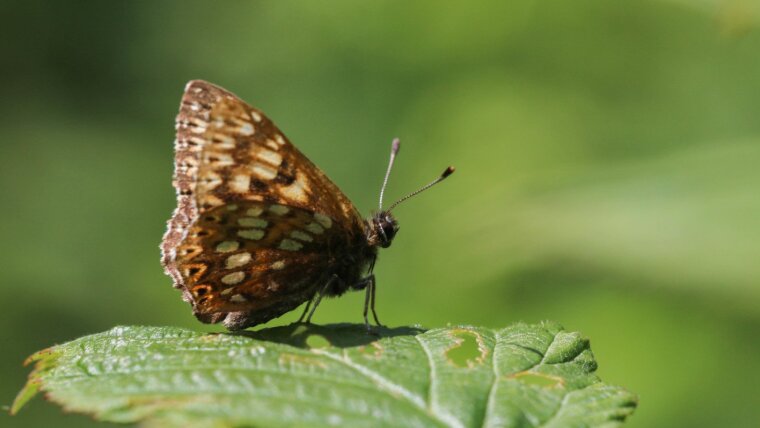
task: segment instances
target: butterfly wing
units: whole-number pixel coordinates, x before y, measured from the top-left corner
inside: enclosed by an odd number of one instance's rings
[[[289,311],[311,297],[329,278],[329,270],[335,250],[343,244],[341,236],[325,226],[329,224],[312,211],[281,205],[246,201],[208,209],[190,228],[186,237],[177,248],[175,266],[183,282],[183,288],[196,314],[202,321],[211,322],[225,320],[225,325],[234,321],[227,318],[229,313],[234,318],[246,317],[246,325],[251,325],[268,320]]]
[[[320,284],[327,280],[325,276],[335,254],[361,240],[364,233],[362,218],[349,200],[316,166],[297,150],[265,115],[223,89],[203,81],[191,81],[186,87],[177,119],[177,130],[174,184],[178,195],[178,205],[170,221],[161,246],[163,263],[176,288],[183,289],[183,298],[191,303],[198,318],[207,323],[225,320],[225,324],[240,324],[239,318],[247,316],[247,326],[281,315],[309,298]]]
[[[195,184],[197,193],[195,198],[201,209],[220,205],[232,200],[264,201],[307,209],[319,212],[344,225],[361,229],[362,219],[352,203],[328,177],[294,146],[264,113],[248,105],[239,98],[223,89],[204,81],[190,81],[186,87],[177,119],[176,176],[178,191],[189,189]]]

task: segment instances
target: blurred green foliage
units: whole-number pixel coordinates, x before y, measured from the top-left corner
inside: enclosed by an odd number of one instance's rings
[[[459,170],[447,183],[396,211],[403,230],[378,264],[380,318],[389,325],[467,323],[499,327],[517,321],[556,320],[591,337],[603,379],[640,393],[640,405],[630,427],[755,426],[758,419],[760,296],[760,197],[760,9],[753,0],[608,2],[602,0],[485,2],[310,2],[305,0],[273,2],[67,2],[5,1],[0,6],[2,100],[0,104],[0,219],[3,307],[0,399],[8,405],[27,377],[20,361],[40,348],[120,324],[152,324],[200,328],[158,264],[158,243],[174,203],[171,179],[173,119],[185,81],[198,77],[222,85],[267,112],[296,144],[331,176],[364,212],[374,207],[392,136],[405,142],[388,194],[389,200],[434,177],[449,162]],[[87,426],[88,420],[37,401],[16,417],[0,416],[1,426]],[[362,296],[357,294],[323,303],[315,317],[316,322],[360,321]],[[296,313],[269,324],[290,323]]]

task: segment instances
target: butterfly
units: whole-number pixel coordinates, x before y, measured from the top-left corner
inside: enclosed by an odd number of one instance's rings
[[[204,323],[222,323],[230,330],[244,329],[276,318],[306,302],[301,321],[309,322],[321,298],[341,295],[350,290],[365,290],[364,321],[369,330],[368,310],[371,309],[375,323],[380,325],[375,309],[375,277],[373,271],[379,247],[388,248],[400,227],[390,211],[399,203],[448,177],[454,170],[451,166],[436,180],[396,202],[388,209],[382,210],[383,193],[400,145],[397,139],[393,141],[390,160],[380,195],[380,210],[365,220],[351,202],[331,180],[292,144],[264,113],[222,88],[201,80],[193,80],[186,85],[176,122],[174,186],[177,193],[177,204],[161,243],[162,263],[166,273],[192,307],[194,315]]]

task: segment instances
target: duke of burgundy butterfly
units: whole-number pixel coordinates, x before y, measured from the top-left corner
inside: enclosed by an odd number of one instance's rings
[[[339,296],[349,290],[365,290],[364,321],[369,330],[368,309],[372,310],[375,323],[380,324],[375,311],[375,277],[372,273],[379,247],[388,248],[400,227],[391,212],[401,202],[433,186],[455,172],[450,166],[434,181],[383,209],[383,195],[394,160],[400,148],[398,139],[393,141],[389,163],[380,194],[379,210],[365,221],[351,202],[327,176],[299,151],[264,114],[228,91],[204,81],[195,80],[187,83],[176,121],[174,186],[177,192],[177,205],[161,244],[163,266],[199,320],[206,323],[222,322],[230,330],[242,329],[271,320],[307,302],[300,320],[309,322],[322,297]]]

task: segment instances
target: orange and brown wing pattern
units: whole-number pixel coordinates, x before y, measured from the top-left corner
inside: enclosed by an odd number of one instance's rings
[[[264,321],[284,313],[310,297],[329,264],[330,249],[346,246],[364,232],[363,220],[349,200],[319,169],[297,150],[265,115],[225,90],[204,81],[191,81],[185,89],[176,123],[177,130],[174,185],[177,191],[177,207],[170,221],[161,246],[164,267],[200,319],[207,322],[217,322],[229,314],[261,311],[260,318]]]
[[[176,178],[178,191],[195,186],[195,199],[201,211],[236,200],[264,201],[308,209],[324,214],[348,228],[362,226],[362,219],[350,201],[330,179],[299,151],[264,114],[225,90],[204,81],[191,81],[186,87],[177,119],[177,153]]]
[[[294,302],[288,310],[306,300],[328,279],[326,269],[333,261],[329,250],[332,245],[340,245],[341,238],[332,229],[332,223],[319,215],[303,209],[259,202],[241,202],[208,209],[189,229],[187,235],[177,249],[176,267],[183,282],[187,297],[199,318],[215,314],[225,315],[231,312],[251,312],[279,305],[284,302]]]

